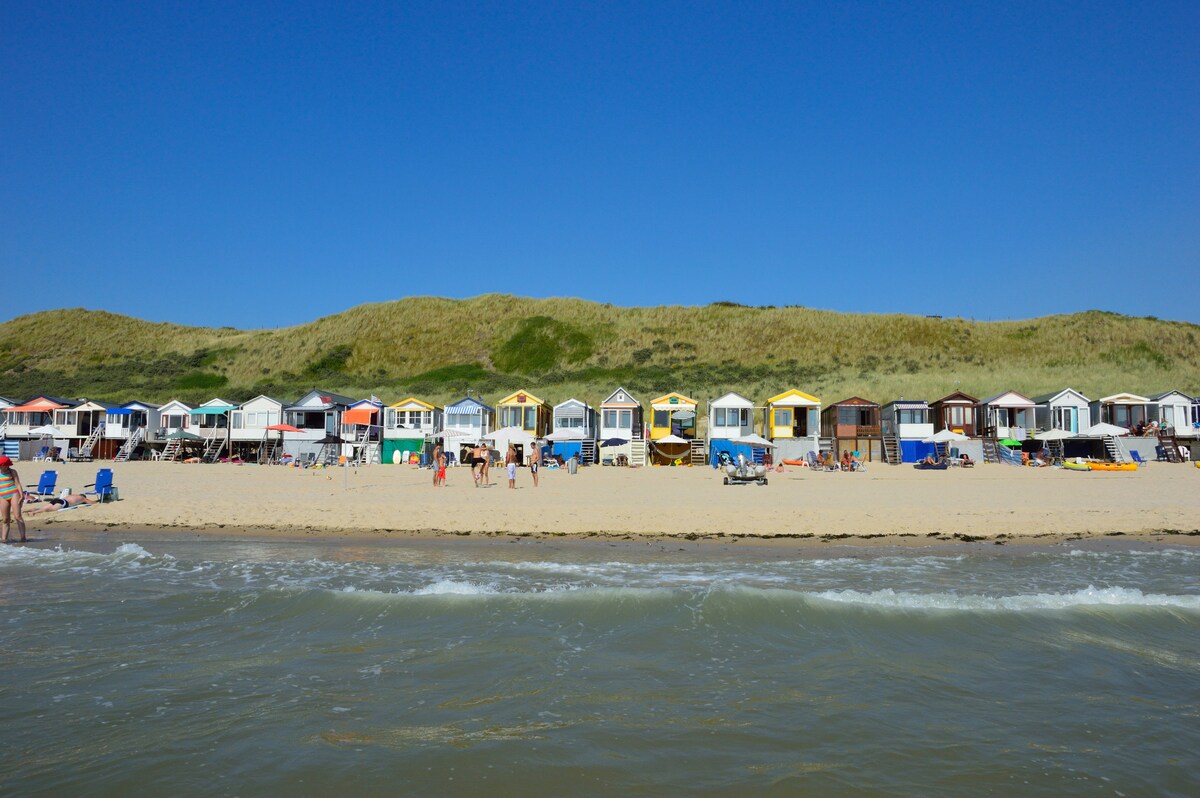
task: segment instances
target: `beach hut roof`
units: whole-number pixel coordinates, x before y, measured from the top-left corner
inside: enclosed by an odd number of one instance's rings
[[[444,412],[448,415],[477,415],[487,412],[494,412],[494,409],[471,397],[466,397],[454,403],[444,406]]]
[[[527,391],[521,391],[515,392],[504,398],[498,401],[497,406],[532,405],[548,405],[547,402]]]
[[[618,387],[614,392],[601,402],[601,407],[609,406],[622,407],[640,407],[640,402],[633,397],[627,390],[622,387]]]
[[[673,392],[652,400],[651,406],[655,410],[671,410],[678,409],[682,406],[690,406],[694,407],[698,404],[696,400],[692,399],[677,392]]]
[[[729,392],[714,400],[709,403],[710,408],[754,408],[753,402],[745,397],[735,392]]]
[[[1149,396],[1150,401],[1159,402],[1171,396],[1177,396],[1185,402],[1189,403],[1192,401],[1192,397],[1178,390],[1167,391]]]
[[[922,400],[915,400],[897,399],[883,405],[884,408],[891,407],[898,410],[920,410],[929,408],[929,403]]]
[[[168,414],[172,410],[180,411],[184,413],[190,413],[191,406],[184,403],[176,399],[173,399],[161,406],[160,411],[164,414]]]
[[[557,413],[561,409],[574,409],[585,410],[592,409],[586,403],[576,398],[571,398],[554,406],[554,411]]]
[[[293,405],[284,409],[289,410],[305,410],[328,409],[340,406],[347,407],[355,403],[355,399],[330,392],[314,389],[303,396]]]
[[[1070,394],[1074,396],[1085,404],[1091,401],[1081,393],[1071,388],[1066,388],[1055,393],[1045,394],[1034,397],[1030,400],[1039,405],[1054,403]]]
[[[413,397],[412,396],[388,406],[393,409],[401,409],[405,410],[410,409],[431,410],[435,409],[433,405]]]
[[[1002,392],[987,398],[980,401],[980,405],[987,405],[1004,408],[1027,408],[1034,407],[1035,403],[1029,398],[1018,392],[1009,390]]]
[[[1102,398],[1096,401],[1101,404],[1130,405],[1146,404],[1150,402],[1148,398],[1129,393],[1119,393],[1108,397]]]
[[[162,406],[135,400],[126,403],[120,406],[121,409],[140,410],[148,411],[157,410]]]
[[[20,405],[5,408],[3,412],[13,413],[22,412],[48,412],[73,406],[73,404],[65,404],[50,397],[40,396],[32,399]]]
[[[960,391],[955,391],[931,403],[934,404],[978,404],[979,400],[975,397]]]
[[[788,407],[819,407],[821,403],[818,398],[809,394],[796,389],[791,389],[767,400],[767,404],[771,406]]]
[[[831,404],[830,407],[844,406],[847,405],[861,406],[878,407],[877,403],[855,396]]]
[[[89,411],[106,411],[118,408],[117,404],[85,399],[73,409],[86,412]]]
[[[258,395],[248,400],[239,405],[239,408],[244,408],[253,403],[263,400],[277,405],[281,407],[285,404],[282,400],[266,395]]]

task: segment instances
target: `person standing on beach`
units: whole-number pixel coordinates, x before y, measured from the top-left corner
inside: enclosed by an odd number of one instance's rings
[[[445,486],[446,480],[446,475],[447,457],[444,451],[439,454],[438,461],[436,467],[434,486]]]
[[[25,498],[18,474],[12,466],[12,460],[6,456],[0,456],[0,543],[8,544],[9,540],[11,521],[15,519],[18,528],[19,542],[23,543],[27,541],[25,523],[22,512],[23,505]]]
[[[486,487],[490,487],[490,474],[491,452],[489,448],[486,444],[480,444],[482,456],[482,464],[480,474],[482,486]]]
[[[510,489],[515,489],[516,483],[517,454],[513,443],[509,443],[508,449],[506,455],[506,465],[508,481]]]
[[[536,442],[531,454],[529,464],[533,485],[534,489],[538,486],[540,459],[540,453]]]
[[[471,469],[475,487],[479,487],[485,461],[484,458],[484,449],[482,444],[476,444],[472,449]]]
[[[438,487],[439,481],[439,472],[441,465],[442,456],[443,452],[441,442],[435,444],[432,454],[431,462],[433,474],[433,485]]]

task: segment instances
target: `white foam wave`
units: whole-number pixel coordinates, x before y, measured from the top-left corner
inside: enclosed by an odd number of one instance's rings
[[[812,593],[807,595],[824,601],[901,609],[928,609],[970,611],[1014,611],[1057,610],[1081,607],[1170,607],[1200,612],[1200,596],[1148,594],[1138,589],[1116,587],[1102,588],[1090,587],[1073,592],[1057,594],[1045,593],[995,597],[980,595],[960,595],[948,593],[924,594],[901,592],[886,589],[867,593],[852,590]]]

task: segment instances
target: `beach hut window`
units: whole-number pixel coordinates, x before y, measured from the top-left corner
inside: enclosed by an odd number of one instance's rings
[[[774,427],[788,427],[792,425],[792,409],[776,409],[774,412]]]
[[[232,429],[243,429],[244,414],[240,412],[234,412],[232,415]]]
[[[163,427],[170,429],[184,429],[187,425],[187,416],[182,414],[178,415],[169,414],[163,417]]]
[[[897,422],[900,424],[921,424],[926,423],[926,411],[922,409],[910,409],[908,410],[901,410],[897,411]]]
[[[532,407],[526,407],[524,410],[524,429],[529,430],[535,429],[536,425],[536,408]]]
[[[656,428],[666,428],[669,424],[669,411],[661,410],[654,410],[654,418],[653,423]]]

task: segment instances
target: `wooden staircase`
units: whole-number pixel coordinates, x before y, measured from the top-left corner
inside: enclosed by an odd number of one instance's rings
[[[596,443],[594,440],[586,439],[581,442],[581,461],[585,464],[594,464],[598,462],[596,458]]]
[[[639,439],[630,442],[630,465],[633,466],[643,467],[647,465],[647,446],[644,440]]]
[[[999,451],[999,445],[997,437],[984,437],[982,440],[984,463],[997,463],[1001,461]]]
[[[278,459],[279,441],[269,433],[264,433],[264,437],[258,449],[257,460],[258,464],[268,464],[273,463]]]
[[[127,462],[145,438],[145,427],[137,427],[119,449],[114,458],[114,462]]]
[[[690,453],[689,461],[691,465],[706,465],[708,461],[707,454],[707,447],[705,441],[701,440],[693,439],[690,443],[689,449]]]
[[[1162,433],[1160,432],[1158,436],[1159,444],[1162,447],[1166,454],[1168,462],[1175,463],[1185,462],[1180,452],[1180,446],[1177,438],[1174,433]]]
[[[173,439],[167,441],[160,456],[160,461],[173,462],[177,460],[183,449],[181,439]]]
[[[88,437],[80,447],[75,457],[76,460],[93,460],[93,451],[102,436],[104,432],[104,424],[100,423],[93,429]]]
[[[883,438],[883,450],[884,460],[887,464],[894,465],[900,465],[902,461],[901,449],[899,440],[896,435],[885,435]]]
[[[1063,462],[1065,458],[1065,446],[1062,440],[1051,440],[1046,443],[1046,450],[1050,458],[1050,462],[1055,464]]]
[[[1121,450],[1114,437],[1110,435],[1106,435],[1103,439],[1106,451],[1113,463],[1126,463],[1126,459]]]
[[[206,463],[216,463],[225,447],[226,441],[224,437],[214,436],[206,440],[204,449],[201,458],[201,462]]]

